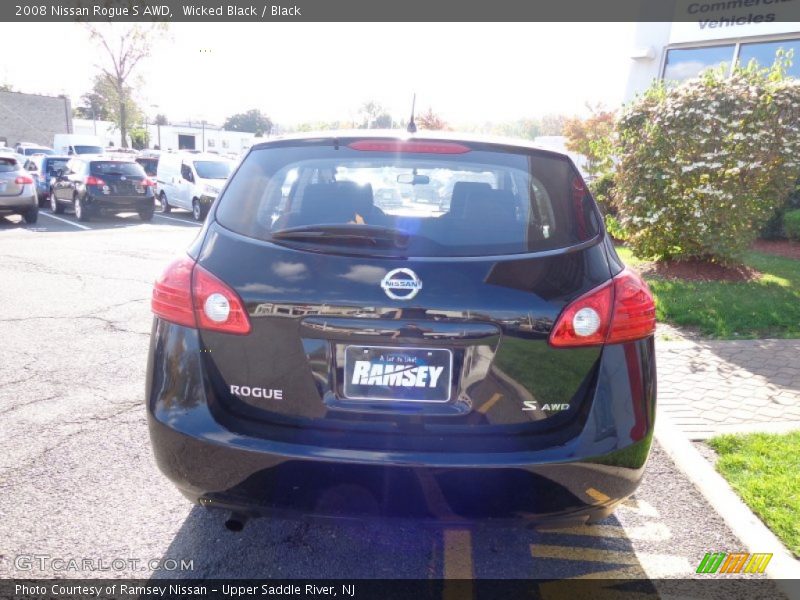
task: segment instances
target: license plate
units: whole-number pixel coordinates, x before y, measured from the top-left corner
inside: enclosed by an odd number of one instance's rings
[[[451,393],[452,351],[445,349],[408,348],[363,346],[346,346],[344,356],[344,396],[349,399],[368,400],[435,402],[449,402]]]

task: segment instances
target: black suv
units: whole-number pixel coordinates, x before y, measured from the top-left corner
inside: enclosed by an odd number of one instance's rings
[[[147,176],[142,166],[132,160],[103,157],[91,157],[71,158],[64,169],[59,169],[50,194],[51,210],[55,213],[63,213],[66,205],[70,205],[79,221],[88,221],[90,217],[104,211],[122,212],[127,211],[137,212],[142,220],[150,221],[154,215],[155,199],[154,191],[155,181]]]
[[[278,139],[254,146],[228,182],[187,254],[170,264],[155,284],[146,395],[152,443],[160,469],[195,503],[234,511],[230,527],[240,527],[242,517],[291,511],[321,515],[392,515],[405,517],[547,519],[582,522],[603,519],[639,485],[652,439],[656,391],[653,297],[640,277],[622,264],[604,230],[598,209],[574,165],[566,156],[520,143],[434,137],[358,133]],[[406,202],[378,207],[372,192],[393,188]],[[446,187],[452,190],[446,212],[426,199]]]

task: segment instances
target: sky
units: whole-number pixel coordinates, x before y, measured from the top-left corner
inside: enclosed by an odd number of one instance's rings
[[[451,124],[476,124],[555,114],[586,115],[586,102],[614,108],[622,102],[630,61],[635,23],[468,23],[448,24],[430,23],[172,23],[168,33],[156,40],[152,57],[141,65],[137,100],[150,117],[163,112],[171,121],[200,120],[221,124],[227,116],[253,108],[261,109],[276,123],[289,126],[304,122],[354,119],[363,103],[374,100],[386,107],[395,119],[408,118],[413,92],[417,94],[417,112],[431,108]],[[15,91],[68,95],[75,106],[90,86],[103,56],[81,25],[69,23],[0,23],[0,37],[7,48],[24,48],[17,59],[0,63],[0,83],[9,83]]]

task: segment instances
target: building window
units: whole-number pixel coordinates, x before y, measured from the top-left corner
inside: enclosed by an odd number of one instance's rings
[[[698,76],[705,70],[722,66],[730,67],[734,59],[735,44],[697,48],[676,48],[668,50],[663,78],[667,81],[674,81],[678,82]]]
[[[791,60],[792,64],[787,70],[787,75],[800,79],[800,40],[782,40],[778,41],[753,43],[742,44],[740,48],[739,61],[740,65],[747,65],[751,60],[755,60],[758,65],[762,67],[769,67],[773,65],[779,50],[786,52],[792,52]]]
[[[215,147],[215,140],[213,139],[208,139],[207,144],[207,146],[211,148]]]

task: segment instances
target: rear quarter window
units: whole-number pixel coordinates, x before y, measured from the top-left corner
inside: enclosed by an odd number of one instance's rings
[[[13,172],[20,170],[19,164],[16,159],[10,158],[6,158],[0,157],[0,173]]]
[[[301,247],[324,246],[325,251],[413,256],[479,256],[534,252],[571,246],[595,237],[600,231],[598,214],[580,176],[567,158],[553,154],[522,149],[512,151],[479,145],[459,154],[363,151],[350,148],[345,140],[334,146],[333,142],[252,149],[232,178],[220,201],[216,218],[221,225],[236,232],[257,239]],[[379,248],[358,242],[359,231],[370,232],[370,227],[402,233],[409,243],[401,248]],[[293,239],[286,232],[309,227],[339,232],[344,226],[349,236],[319,236],[317,241]]]

